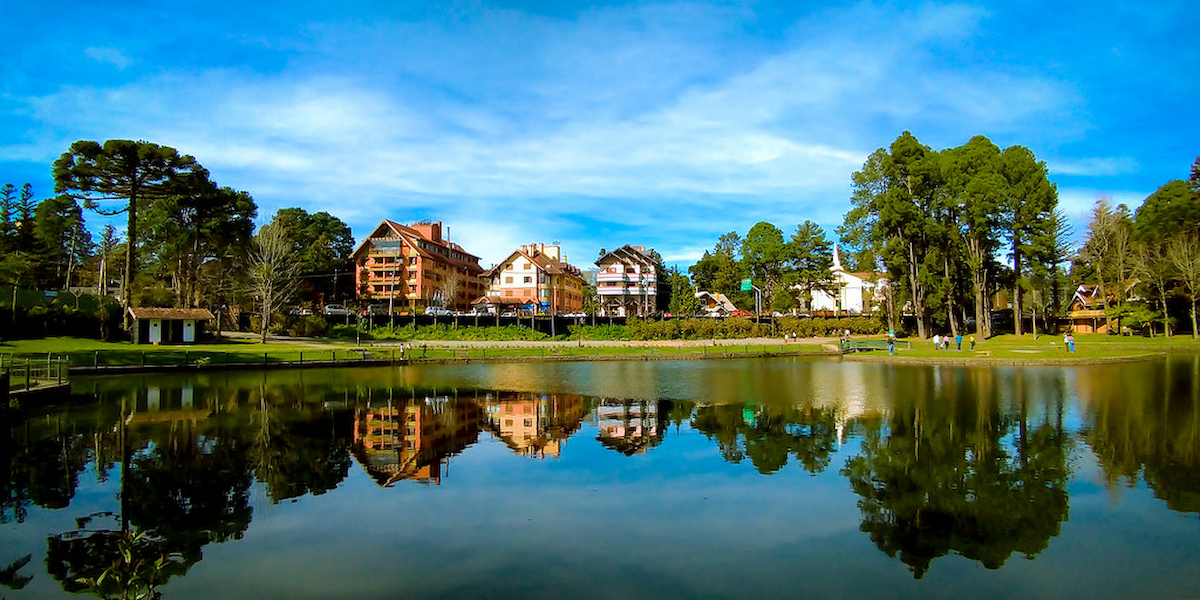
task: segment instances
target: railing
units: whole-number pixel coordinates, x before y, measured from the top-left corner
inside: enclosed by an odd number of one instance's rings
[[[879,350],[888,350],[888,340],[873,340],[865,339],[863,340],[843,340],[840,344],[840,348],[843,353],[870,351]],[[894,342],[896,349],[911,349],[911,343],[907,341],[902,341],[898,340]]]
[[[12,354],[0,355],[0,372],[8,374],[9,387],[10,391],[19,391],[28,390],[47,385],[61,385],[69,381],[69,359],[50,355],[44,357],[14,357]]]

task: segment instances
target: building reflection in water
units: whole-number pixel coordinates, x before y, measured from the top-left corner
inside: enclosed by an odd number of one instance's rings
[[[570,394],[543,394],[519,392],[488,392],[483,399],[487,428],[516,454],[533,458],[559,457],[567,439],[579,429],[585,413],[583,396]]]
[[[356,409],[354,421],[353,454],[365,471],[382,487],[389,487],[404,479],[437,485],[448,471],[450,458],[478,440],[481,411],[478,403],[444,396],[430,395],[403,399],[389,399],[382,403],[376,400]]]
[[[660,412],[660,402],[656,400],[626,400],[600,399],[595,408],[596,421],[598,430],[597,440],[606,447],[617,451],[627,456],[646,453],[649,449],[661,443],[665,429],[665,414]]]

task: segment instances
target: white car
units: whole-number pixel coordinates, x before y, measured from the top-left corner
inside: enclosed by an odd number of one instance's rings
[[[323,309],[323,314],[327,316],[347,316],[353,313],[352,311],[341,304],[327,304]]]
[[[454,316],[454,312],[448,309],[440,307],[434,306],[430,306],[425,309],[424,314],[432,316]]]

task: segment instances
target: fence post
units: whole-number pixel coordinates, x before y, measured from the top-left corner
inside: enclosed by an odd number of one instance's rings
[[[25,366],[26,382],[25,389],[27,390],[31,389],[31,366],[30,361],[27,357]]]
[[[99,352],[97,349],[94,354],[94,367],[98,367],[98,358]]]
[[[299,351],[299,362],[303,365],[303,350]]]
[[[145,351],[141,351],[140,354],[140,366],[143,367],[145,366]]]

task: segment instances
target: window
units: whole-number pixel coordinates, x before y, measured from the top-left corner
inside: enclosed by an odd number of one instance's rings
[[[510,276],[505,278],[505,283],[509,284],[513,283],[513,277]]]
[[[530,270],[532,267],[530,263],[524,263],[524,269],[526,270]]]
[[[525,283],[527,284],[532,282],[532,277],[528,276],[525,276],[524,279],[523,283]]]
[[[533,425],[532,419],[525,419],[524,421],[524,425],[525,427],[529,427]]]

